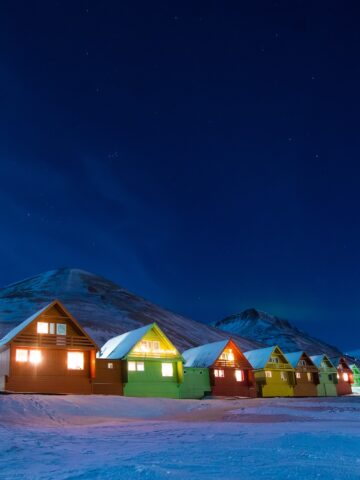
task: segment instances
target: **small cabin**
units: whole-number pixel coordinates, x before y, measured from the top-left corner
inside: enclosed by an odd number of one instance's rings
[[[295,370],[295,375],[294,396],[299,397],[314,397],[318,395],[317,385],[319,384],[319,371],[309,356],[303,350],[298,352],[286,353],[286,357],[287,359]]]
[[[245,352],[245,356],[248,360],[254,369],[258,397],[291,397],[294,395],[295,377],[295,370],[287,359],[285,355],[278,346],[269,347]]]
[[[317,386],[318,396],[337,396],[337,390],[336,386],[338,381],[337,380],[337,371],[335,367],[330,360],[324,353],[320,355],[312,356],[310,357],[312,361],[319,370],[319,383]]]
[[[337,389],[337,394],[340,396],[345,395],[352,394],[352,385],[354,381],[353,377],[353,373],[350,366],[347,362],[344,357],[335,357],[331,359],[331,360],[334,365],[337,369],[337,376],[338,382],[336,387]]]
[[[117,361],[121,362],[122,370],[123,391],[125,396],[144,397],[157,397],[180,398],[180,385],[183,380],[183,359],[179,352],[156,323],[148,325],[113,338],[104,344],[97,356],[101,360],[109,362]]]
[[[355,388],[359,388],[360,386],[360,370],[359,366],[355,364],[351,364],[350,366],[353,373],[353,379],[354,381],[352,386]]]
[[[98,349],[97,345],[60,301],[56,300],[25,320],[12,330],[0,340],[0,389],[9,392],[24,392],[60,394],[66,393],[87,394],[93,393],[93,382],[97,379],[96,366],[96,353]],[[100,387],[98,393],[102,393]]]
[[[184,363],[184,371],[191,369],[208,369],[211,394],[217,396],[229,396],[256,397],[255,381],[252,367],[233,339],[229,339],[193,348],[183,352]],[[186,374],[184,377],[184,386],[188,383],[197,381]]]

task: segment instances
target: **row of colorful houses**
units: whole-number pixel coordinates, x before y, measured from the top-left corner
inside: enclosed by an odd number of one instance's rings
[[[181,353],[159,327],[154,323],[112,338],[100,348],[60,301],[56,300],[21,323],[0,340],[0,392],[99,394],[109,394],[142,397],[201,398],[206,395],[248,397],[290,397],[347,395],[352,392],[351,385],[360,386],[360,373],[356,365],[350,366],[343,357],[331,359],[324,354],[310,356],[305,352],[284,352],[277,346],[243,352],[232,338],[189,349]]]

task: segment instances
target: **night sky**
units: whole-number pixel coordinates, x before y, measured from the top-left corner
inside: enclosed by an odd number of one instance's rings
[[[308,1],[180,1],[48,1],[0,2],[0,227],[0,286],[58,267],[76,267],[100,274],[161,305],[207,323],[252,306],[293,320],[298,326],[345,349],[360,347],[359,261],[360,257],[360,140],[359,129],[360,93],[360,8],[358,2]]]

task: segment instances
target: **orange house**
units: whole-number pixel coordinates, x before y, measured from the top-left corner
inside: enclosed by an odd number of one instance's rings
[[[10,392],[57,393],[74,393],[79,394],[102,393],[122,393],[119,371],[121,364],[114,362],[99,362],[97,374],[96,353],[98,349],[97,345],[68,311],[60,301],[56,300],[51,303],[21,323],[0,340],[0,390]]]
[[[330,359],[334,365],[337,369],[337,376],[338,382],[336,386],[337,393],[339,396],[344,395],[352,394],[352,386],[351,386],[354,382],[354,376],[352,370],[347,362],[344,357],[335,357]]]

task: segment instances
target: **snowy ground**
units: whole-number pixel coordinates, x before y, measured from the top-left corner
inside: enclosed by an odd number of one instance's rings
[[[80,396],[0,395],[0,479],[143,479],[252,479],[305,479],[360,479],[360,396],[326,399],[291,399],[213,400],[197,401],[154,399],[135,399],[120,397]]]

